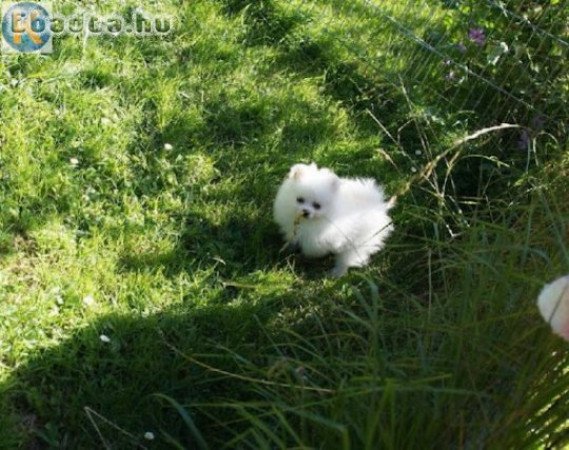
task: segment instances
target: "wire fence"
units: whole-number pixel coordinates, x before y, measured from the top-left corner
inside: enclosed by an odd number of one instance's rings
[[[460,161],[456,154],[443,153],[457,142],[473,146],[482,162],[475,168],[481,173],[494,157],[494,165],[527,171],[541,149],[566,147],[569,118],[569,75],[566,61],[569,54],[569,3],[565,1],[529,1],[415,0],[399,1],[359,0],[347,2],[340,0],[300,1],[277,4],[291,17],[295,17],[309,25],[293,28],[286,20],[274,21],[269,13],[258,16],[270,27],[281,27],[278,43],[294,47],[304,55],[306,66],[324,67],[327,84],[333,86],[332,93],[351,108],[360,121],[368,120],[386,137],[387,155],[399,155],[415,173],[415,180],[429,174],[430,190],[443,200],[449,187],[453,190],[450,208],[461,213],[461,204],[482,196],[479,178],[475,184],[464,178],[472,178],[472,167],[440,180],[431,164],[436,159],[448,174]],[[341,52],[341,62],[326,61],[326,50],[329,46]],[[415,169],[418,154],[424,154],[423,170]],[[484,142],[473,143],[467,136],[483,137]],[[491,129],[493,133],[478,132]]]
[[[345,45],[378,75],[396,83],[403,79],[408,84],[428,84],[427,89],[437,89],[436,94],[457,109],[476,109],[490,92],[494,98],[479,109],[479,116],[497,108],[501,112],[521,107],[550,119],[554,119],[561,105],[554,104],[550,109],[553,98],[535,98],[531,83],[538,85],[542,93],[547,94],[547,87],[567,81],[567,60],[569,45],[567,26],[569,6],[564,2],[521,2],[515,7],[519,11],[533,12],[533,18],[509,10],[505,4],[490,0],[479,2],[427,2],[423,1],[391,2],[365,0],[361,2],[338,3],[338,7],[347,17],[360,15],[372,32],[378,18],[390,25],[379,29],[377,46],[388,42],[385,53],[405,60],[406,69],[398,73],[383,70],[375,64],[373,56],[362,54],[356,47],[353,35],[343,36],[335,29],[336,39]],[[447,83],[436,83],[442,79]]]

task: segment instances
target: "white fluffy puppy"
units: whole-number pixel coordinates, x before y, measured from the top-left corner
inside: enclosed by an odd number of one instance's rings
[[[371,256],[382,248],[385,240],[394,228],[388,213],[394,202],[394,198],[387,202],[382,188],[371,178],[361,179],[340,178],[328,168],[318,168],[313,162],[311,165],[301,164],[294,165],[279,189],[274,204],[274,219],[281,229],[287,243],[300,246],[302,253],[308,257],[320,257],[330,254],[336,255],[336,264],[331,276],[339,277],[345,274],[350,267],[361,267],[367,265]]]

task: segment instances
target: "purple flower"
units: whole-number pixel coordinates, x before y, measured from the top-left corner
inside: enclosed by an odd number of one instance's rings
[[[529,147],[530,143],[530,135],[527,129],[524,129],[520,134],[519,141],[518,139],[517,145],[520,150],[525,150]]]
[[[539,115],[534,116],[531,121],[531,126],[534,130],[539,131],[543,129],[546,121],[544,116],[537,114]]]
[[[479,46],[483,46],[484,45],[486,41],[486,37],[483,29],[481,28],[471,28],[468,33],[468,38]]]

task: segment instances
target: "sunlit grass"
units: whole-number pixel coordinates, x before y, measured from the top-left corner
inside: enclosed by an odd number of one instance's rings
[[[568,393],[562,374],[567,362],[562,346],[541,323],[533,302],[542,284],[567,271],[565,179],[568,159],[557,158],[565,143],[545,139],[550,160],[540,156],[529,172],[482,150],[509,144],[498,132],[460,148],[464,155],[421,179],[421,169],[473,129],[461,115],[445,114],[439,91],[416,87],[418,49],[360,3],[224,1],[160,2],[160,12],[178,15],[177,32],[164,40],[127,37],[83,40],[70,37],[57,41],[54,56],[5,56],[0,65],[0,442],[9,449],[36,445],[54,448],[150,447],[377,449],[478,447],[526,448],[567,442],[566,424],[558,417]],[[397,233],[371,266],[336,282],[325,278],[328,261],[314,263],[280,251],[281,240],[271,220],[271,205],[277,186],[292,163],[315,160],[345,176],[372,176],[401,197],[395,218]],[[429,11],[395,2],[389,12],[426,33]],[[469,161],[486,158],[488,164],[472,175]],[[424,59],[421,71],[439,70],[439,60]],[[441,195],[441,178],[452,172],[446,196]],[[127,6],[109,1],[104,8],[126,12]]]

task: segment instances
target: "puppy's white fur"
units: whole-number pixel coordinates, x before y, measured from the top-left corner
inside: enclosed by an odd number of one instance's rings
[[[340,178],[329,169],[319,168],[313,162],[311,165],[299,164],[292,167],[287,177],[279,188],[274,204],[274,219],[281,229],[288,244],[300,246],[303,254],[309,257],[320,257],[330,254],[336,255],[336,265],[332,272],[332,276],[339,277],[345,274],[350,267],[361,267],[369,264],[370,256],[383,248],[385,240],[394,229],[388,212],[395,201],[386,202],[383,189],[371,178],[362,179]]]

